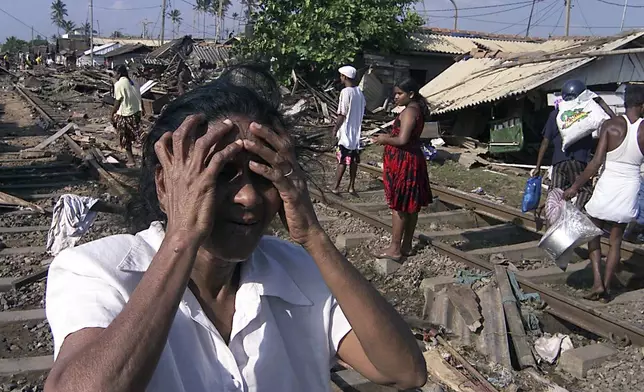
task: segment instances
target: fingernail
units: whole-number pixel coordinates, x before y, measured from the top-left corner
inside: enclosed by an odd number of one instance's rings
[[[234,143],[238,145],[243,146],[244,143],[243,140],[239,139],[237,139]]]
[[[232,121],[230,119],[226,119],[222,122],[227,125],[232,125]]]
[[[250,161],[249,164],[251,166],[258,167],[259,165],[258,163],[254,161]]]
[[[252,127],[256,129],[260,129],[262,126],[259,124],[255,122],[253,122],[251,123],[251,127]]]

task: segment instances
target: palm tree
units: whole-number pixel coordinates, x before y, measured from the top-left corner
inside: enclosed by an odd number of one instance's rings
[[[215,1],[212,1],[209,8],[209,12],[215,17],[216,25],[216,31],[215,40],[218,40],[220,37],[220,33],[222,29],[224,22],[224,17],[226,14],[228,9],[231,5],[231,0],[219,0]],[[220,7],[221,9],[221,15],[220,12]]]
[[[182,21],[181,11],[177,9],[173,9],[172,11],[168,12],[168,17],[170,18],[173,25],[173,39],[175,39],[176,33],[177,32],[180,25],[181,25]]]
[[[123,34],[119,31],[117,30],[113,32],[110,37],[113,38],[123,38]]]
[[[76,26],[74,22],[69,20],[64,20],[61,25],[61,28],[68,34],[75,30],[76,28]]]
[[[231,16],[235,23],[236,21],[236,26],[234,26],[233,31],[237,30],[238,32],[239,28],[239,22],[240,24],[239,18],[239,14],[236,12],[234,12]]]
[[[68,14],[65,3],[62,2],[62,0],[56,0],[52,2],[50,7],[51,11],[51,19],[54,25],[56,25],[58,29],[58,35],[60,35],[60,29],[63,28],[63,23],[65,22],[65,18]]]
[[[205,18],[208,11],[210,7],[212,0],[196,0],[196,4],[194,8],[197,11],[202,13],[203,15],[203,37],[205,40],[206,31]]]
[[[86,36],[89,36],[90,34],[91,29],[92,31],[91,24],[88,22],[86,22],[80,26],[79,29],[84,32],[82,33]],[[94,29],[93,34],[97,34],[97,33]]]

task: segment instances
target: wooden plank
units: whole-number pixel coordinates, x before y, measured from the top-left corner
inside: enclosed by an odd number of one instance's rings
[[[418,225],[445,224],[463,228],[473,228],[481,226],[488,226],[488,223],[469,210],[459,209],[460,210],[455,210],[431,213],[427,214],[418,214]]]
[[[435,337],[441,345],[446,348],[455,359],[474,377],[475,377],[484,388],[491,392],[497,392],[496,388],[475,368],[457,351],[440,335]]]
[[[427,370],[431,378],[435,381],[448,386],[451,390],[459,392],[475,392],[479,391],[474,383],[443,359],[440,353],[437,349],[431,349],[423,353],[426,363]]]
[[[46,371],[50,370],[54,362],[53,355],[43,356],[22,358],[0,359],[0,375],[13,375],[23,373],[41,371]]]
[[[45,309],[32,309],[34,310],[14,311],[8,311],[0,312],[0,324],[5,323],[21,322],[32,321],[44,320],[46,317]]]
[[[45,148],[51,144],[63,135],[69,131],[75,128],[75,124],[73,123],[69,123],[64,127],[51,136],[41,143],[34,147],[28,149],[26,149],[31,151],[36,150],[41,150]]]
[[[468,254],[487,257],[493,254],[503,254],[508,260],[515,261],[531,259],[545,259],[547,256],[545,252],[540,248],[538,246],[539,241],[531,241],[528,242],[511,245],[488,248],[483,248],[474,250],[467,252]]]
[[[455,241],[471,241],[472,237],[487,235],[493,236],[502,235],[507,232],[518,230],[516,226],[510,223],[506,223],[504,224],[480,227],[478,228],[464,229],[424,232],[425,236],[448,243]]]
[[[536,364],[532,352],[531,347],[527,340],[522,318],[520,311],[511,287],[506,268],[497,264],[494,269],[497,283],[503,299],[503,306],[509,332],[512,338],[512,344],[515,350],[517,360],[521,369],[528,367],[536,368]]]
[[[7,190],[12,189],[30,189],[53,188],[63,188],[68,186],[85,184],[87,182],[78,180],[72,180],[74,181],[60,182],[52,182],[29,184],[30,183],[24,184],[18,184],[0,185],[0,188]]]
[[[42,178],[45,179],[55,177],[74,177],[83,173],[79,171],[74,171],[72,172],[56,172],[46,173],[48,172],[40,173],[30,173],[26,174],[16,173],[8,175],[0,175],[0,181],[13,181],[29,179],[38,179]]]
[[[24,247],[8,248],[0,249],[0,255],[4,256],[7,255],[16,255],[23,254],[38,253],[42,253],[46,252],[46,247],[42,246],[37,246],[33,247]]]
[[[6,227],[0,227],[0,234],[10,234],[30,232],[39,231],[48,231],[51,226],[47,225],[42,225],[40,226],[28,226]],[[105,224],[108,222],[104,220],[99,221],[95,221],[92,225],[92,227]],[[92,208],[92,210],[98,211],[98,209]]]
[[[1,192],[0,193],[0,203],[5,204],[28,208],[29,209],[40,213],[44,213],[44,210],[40,207],[32,203],[26,201],[17,197]]]
[[[14,280],[14,278],[0,278],[0,292],[5,292],[9,291],[13,288],[12,284]]]

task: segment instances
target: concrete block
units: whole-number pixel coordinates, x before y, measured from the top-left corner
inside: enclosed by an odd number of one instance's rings
[[[374,263],[375,268],[380,274],[387,275],[392,274],[400,268],[402,264],[397,262],[390,259],[383,259],[377,258]]]
[[[563,370],[578,378],[584,378],[589,370],[590,369],[597,366],[605,361],[611,356],[617,353],[617,350],[603,344],[593,344],[581,347],[566,351],[561,356],[558,367]]]
[[[448,286],[453,284],[456,282],[455,278],[448,276],[438,276],[436,277],[423,279],[420,285],[421,291],[430,290],[434,292],[437,292]]]
[[[370,213],[374,213],[382,211],[388,210],[389,208],[387,204],[379,203],[352,203],[352,206],[362,211]]]
[[[318,222],[321,224],[330,223],[335,221],[339,219],[336,217],[331,217],[323,215],[319,215],[318,217],[317,215]]]
[[[364,242],[375,237],[375,233],[348,233],[336,236],[336,246],[341,249],[349,249],[354,248],[360,245]]]
[[[565,283],[570,273],[564,272],[557,266],[550,266],[552,267],[541,268],[534,270],[523,270],[517,271],[517,275],[530,279],[533,283]]]

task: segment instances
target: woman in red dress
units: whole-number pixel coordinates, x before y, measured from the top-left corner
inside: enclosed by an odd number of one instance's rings
[[[383,179],[385,187],[385,194],[389,208],[393,210],[392,215],[393,225],[391,245],[376,256],[397,261],[409,255],[412,249],[413,234],[417,223],[418,213],[422,207],[431,203],[432,197],[425,158],[421,148],[420,137],[429,114],[425,100],[420,94],[418,85],[413,79],[406,79],[394,87],[395,101],[397,105],[407,107],[395,120],[391,134],[383,134],[374,138],[374,142],[385,146],[383,161]]]

